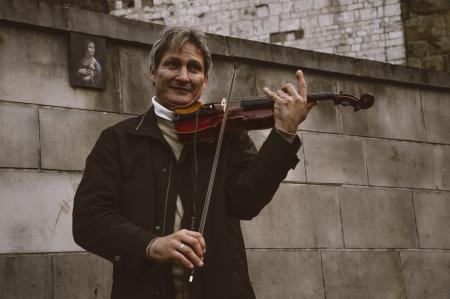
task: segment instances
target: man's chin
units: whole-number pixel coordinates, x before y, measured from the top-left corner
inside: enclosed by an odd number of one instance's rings
[[[198,99],[196,98],[192,98],[194,99],[180,99],[178,100],[176,99],[172,101],[170,101],[171,106],[175,109],[178,108],[184,108],[189,106],[196,102]]]

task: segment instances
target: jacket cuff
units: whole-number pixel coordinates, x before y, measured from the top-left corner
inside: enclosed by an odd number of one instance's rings
[[[259,152],[260,157],[264,157],[265,165],[271,169],[278,170],[284,170],[289,171],[289,169],[294,169],[299,161],[297,153],[301,146],[300,139],[297,134],[291,144],[289,141],[288,141],[275,130],[277,129],[272,129],[269,135],[266,140],[263,144]]]

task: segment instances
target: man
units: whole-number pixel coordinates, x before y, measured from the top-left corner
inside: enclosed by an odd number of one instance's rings
[[[287,173],[298,161],[296,154],[300,146],[300,140],[296,134],[298,126],[306,117],[313,104],[306,103],[306,86],[302,71],[297,72],[298,90],[290,83],[274,92],[265,87],[264,92],[274,100],[275,127],[258,153],[244,129],[227,133],[224,139],[204,235],[197,232],[207,189],[216,143],[183,144],[178,141],[173,122],[173,109],[190,105],[198,100],[206,87],[211,66],[211,57],[203,33],[185,28],[170,28],[163,32],[151,51],[150,77],[155,87],[156,96],[152,100],[152,108],[144,115],[126,120],[103,131],[87,160],[84,175],[76,194],[73,215],[73,232],[75,240],[82,247],[114,263],[112,298],[183,298],[206,299],[255,298],[249,279],[244,245],[239,220],[255,217],[270,200]],[[188,283],[186,274],[195,267],[194,283]]]

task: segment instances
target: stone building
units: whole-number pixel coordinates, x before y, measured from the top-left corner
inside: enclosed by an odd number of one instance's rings
[[[286,46],[380,61],[404,65],[406,61],[400,0],[342,0],[338,1],[326,0],[296,0],[292,1],[274,0],[208,0],[192,1],[156,0],[148,2],[120,0],[110,4],[111,14],[170,26],[177,25],[184,25],[196,27],[212,33],[278,44]]]
[[[450,71],[450,1],[444,0],[298,0],[291,1],[275,0],[204,0],[198,1],[188,0],[184,1],[166,0],[118,0],[109,2],[109,7],[113,15],[168,25],[187,25],[197,27],[212,33],[227,35],[323,52],[368,59],[441,71]]]

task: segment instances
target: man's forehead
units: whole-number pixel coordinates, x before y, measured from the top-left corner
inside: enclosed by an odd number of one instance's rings
[[[204,59],[203,51],[197,46],[194,44],[190,42],[186,42],[182,45],[175,45],[168,48],[164,53],[163,57],[166,58],[172,57],[176,58],[177,57],[183,52],[193,54],[194,57],[197,56],[203,61]]]

